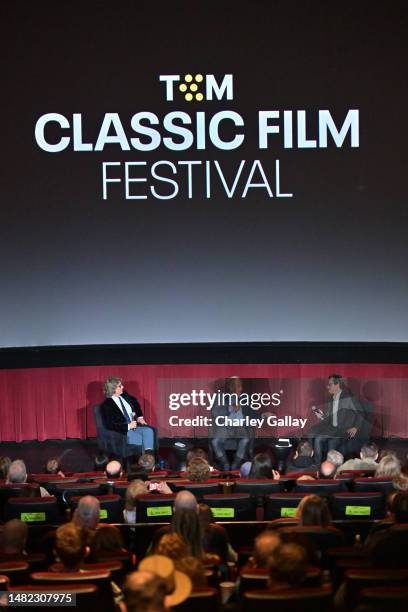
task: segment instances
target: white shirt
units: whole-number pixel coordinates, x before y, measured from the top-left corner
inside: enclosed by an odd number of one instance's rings
[[[332,421],[332,425],[335,427],[339,426],[338,425],[338,415],[339,401],[341,393],[341,390],[340,392],[333,396],[333,406]]]
[[[122,397],[120,397],[121,401],[122,401],[125,408],[129,417],[130,421],[133,421],[133,412],[132,408],[128,402]],[[121,403],[119,400],[119,396],[112,396],[112,398],[122,413],[123,415],[123,411]],[[129,423],[128,425],[128,430],[129,428]]]

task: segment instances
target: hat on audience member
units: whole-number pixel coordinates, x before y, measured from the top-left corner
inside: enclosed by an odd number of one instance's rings
[[[190,578],[185,574],[175,569],[173,562],[171,559],[162,555],[151,555],[143,559],[140,563],[138,569],[141,571],[148,571],[161,577],[166,583],[167,588],[166,603],[166,607],[171,607],[179,604],[189,597],[192,590],[192,584]]]

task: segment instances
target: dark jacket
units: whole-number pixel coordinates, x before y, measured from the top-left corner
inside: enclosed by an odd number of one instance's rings
[[[284,473],[309,471],[310,472],[317,472],[319,468],[314,462],[314,457],[306,456],[301,455],[294,459],[288,464]]]
[[[128,423],[123,413],[112,398],[106,398],[101,407],[102,417],[104,424],[106,428],[120,433],[127,436],[128,428]],[[122,398],[131,405],[136,419],[143,416],[138,400],[123,390]]]
[[[362,418],[358,400],[346,391],[342,391],[340,395],[337,416],[337,428],[340,430],[346,430],[352,427],[360,428]],[[330,398],[328,404],[328,408],[323,421],[322,422],[330,426],[332,425],[333,405],[333,398]]]

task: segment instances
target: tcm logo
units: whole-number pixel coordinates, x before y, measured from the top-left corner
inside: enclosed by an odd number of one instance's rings
[[[226,74],[221,80],[217,80],[213,74],[204,75],[200,74],[186,74],[185,76],[175,75],[159,75],[159,80],[165,84],[165,97],[167,101],[173,101],[175,96],[181,95],[187,102],[195,101],[200,102],[204,100],[208,101],[225,99],[228,100],[233,100],[233,74]]]

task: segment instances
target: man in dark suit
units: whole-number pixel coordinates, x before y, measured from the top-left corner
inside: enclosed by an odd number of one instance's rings
[[[327,406],[326,412],[314,407],[312,409],[321,422],[311,429],[310,434],[314,439],[315,460],[317,464],[321,463],[326,445],[328,450],[334,449],[342,451],[345,440],[356,436],[361,422],[361,410],[358,402],[347,389],[344,380],[341,375],[333,374],[328,377],[327,389],[330,396]]]
[[[154,433],[152,428],[148,427],[137,399],[124,391],[122,380],[117,377],[111,377],[106,380],[104,387],[106,398],[101,407],[102,417],[106,428],[122,434],[127,437],[127,444],[138,446],[143,448],[143,452],[154,449]]]
[[[240,404],[240,396],[242,392],[242,380],[238,377],[232,377],[225,380],[224,395],[224,402],[220,404],[216,405],[212,408],[212,426],[211,433],[212,437],[211,444],[215,454],[217,461],[224,470],[234,469],[238,469],[247,456],[251,440],[254,436],[254,432],[252,428],[244,424],[235,425],[231,423],[242,423],[248,417],[254,417],[253,412],[250,407]],[[236,439],[236,454],[231,466],[227,457],[225,448],[227,440]]]

